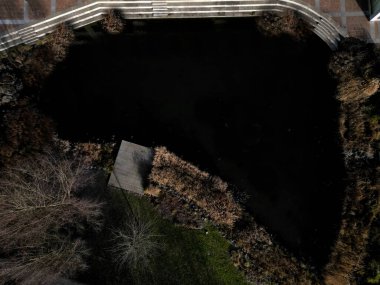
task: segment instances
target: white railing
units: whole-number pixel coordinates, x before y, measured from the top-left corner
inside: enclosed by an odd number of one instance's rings
[[[317,11],[308,5],[300,1],[290,0],[168,0],[164,1],[160,0],[144,1],[137,0],[135,1],[94,1],[93,3],[87,4],[31,24],[23,28],[7,34],[0,37],[0,52],[14,46],[21,44],[30,44],[39,40],[40,38],[53,31],[58,24],[66,22],[74,28],[79,28],[102,19],[104,15],[111,9],[118,9],[126,19],[146,19],[169,18],[192,18],[215,17],[237,17],[256,16],[265,11],[282,11],[286,9],[296,10],[313,28],[314,32],[334,50],[337,46],[341,36],[347,36],[346,32],[339,27],[330,17]]]

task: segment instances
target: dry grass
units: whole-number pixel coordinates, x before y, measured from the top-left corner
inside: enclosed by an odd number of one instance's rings
[[[200,170],[196,167],[184,161],[168,151],[163,147],[158,147],[154,157],[152,171],[149,178],[151,185],[147,190],[153,198],[161,215],[189,228],[195,228],[201,226],[207,217],[220,227],[226,236],[233,240],[234,250],[231,255],[233,261],[245,274],[250,282],[260,284],[318,284],[315,277],[308,269],[307,265],[301,263],[276,244],[266,230],[258,225],[251,217],[245,217],[250,222],[243,228],[233,227],[236,221],[242,219],[242,209],[233,199],[229,185],[220,179]]]
[[[324,270],[324,283],[328,285],[349,284],[357,284],[357,277],[364,273],[363,269],[369,231],[375,216],[379,210],[378,201],[380,186],[377,181],[380,174],[379,169],[375,167],[379,141],[378,131],[380,127],[378,121],[371,121],[370,115],[365,110],[365,105],[368,98],[376,93],[379,87],[379,80],[375,75],[374,68],[376,64],[374,53],[370,51],[367,45],[351,40],[343,43],[343,50],[339,51],[333,56],[329,66],[332,73],[339,80],[337,99],[341,101],[340,120],[339,124],[343,151],[347,175],[347,184],[343,206],[341,225],[336,241],[331,251],[329,261]]]
[[[377,60],[376,59],[376,55],[369,45],[353,39],[349,39],[344,41],[343,41],[341,49],[333,54],[329,63],[329,69],[332,76],[338,80],[337,99],[345,103],[350,103],[364,101],[376,93],[380,86],[380,81],[374,72]]]
[[[343,102],[366,101],[370,97],[376,93],[380,86],[380,80],[377,78],[364,79],[362,78],[352,78],[338,84],[338,92],[337,99]]]
[[[244,229],[237,231],[233,234],[233,240],[236,241],[237,250],[232,253],[232,258],[236,266],[243,270],[249,281],[253,283],[266,284],[287,284],[291,285],[296,284],[319,284],[313,273],[309,270],[306,264],[301,265],[301,262],[283,249],[275,242],[265,229],[257,225],[257,224],[252,218],[251,221]]]
[[[196,204],[199,208],[203,209],[216,224],[222,225],[233,226],[236,220],[240,219],[242,210],[238,203],[237,204],[228,188],[228,184],[224,182],[218,177],[212,176],[207,173],[200,170],[196,167],[186,162],[168,151],[163,147],[159,147],[155,149],[155,154],[153,162],[153,167],[149,179],[151,183],[164,191],[172,190],[179,195]]]

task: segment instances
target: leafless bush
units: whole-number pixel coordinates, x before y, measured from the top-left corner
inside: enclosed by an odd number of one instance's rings
[[[155,154],[153,162],[153,167],[149,178],[151,183],[163,189],[170,189],[181,195],[190,201],[194,202],[197,206],[206,211],[212,220],[218,224],[222,225],[233,226],[236,220],[240,218],[242,210],[239,204],[235,202],[231,192],[228,189],[228,184],[224,182],[218,177],[214,177],[181,159],[168,151],[163,147],[155,148]]]
[[[118,34],[124,31],[124,24],[123,20],[120,15],[120,14],[116,12],[118,11],[110,10],[105,16],[101,23],[103,28],[107,33],[114,34]]]
[[[77,240],[75,241],[59,241],[56,245],[60,245],[47,251],[44,247],[36,248],[29,248],[27,252],[22,254],[22,256],[15,256],[7,260],[0,261],[0,276],[6,280],[17,280],[18,284],[26,285],[43,284],[54,284],[56,280],[62,276],[72,275],[76,272],[87,268],[83,257],[87,255],[88,251],[82,241]]]
[[[118,267],[119,271],[125,268],[144,270],[148,269],[151,260],[158,252],[158,250],[163,246],[156,239],[160,236],[155,233],[155,220],[144,218],[140,211],[136,211],[133,218],[126,221],[123,228],[113,232],[114,238],[113,240],[114,244],[110,250]]]
[[[309,33],[308,25],[295,11],[291,10],[287,10],[281,13],[265,12],[261,16],[257,17],[256,22],[258,28],[260,32],[267,36],[278,36],[282,34],[288,34],[297,39],[300,40]]]
[[[50,280],[62,275],[67,275],[86,266],[80,259],[85,250],[84,246],[77,238],[85,228],[99,229],[101,225],[101,204],[78,197],[80,191],[92,183],[94,175],[88,171],[80,161],[75,161],[46,154],[20,161],[14,165],[5,169],[1,172],[0,185],[0,248],[5,253],[6,259],[0,263],[0,280],[14,280],[22,284],[51,284]],[[27,280],[35,280],[31,283]]]

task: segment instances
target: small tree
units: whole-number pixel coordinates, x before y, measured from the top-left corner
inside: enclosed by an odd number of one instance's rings
[[[0,284],[9,281],[14,281],[18,284],[52,284],[59,276],[69,276],[78,270],[82,270],[87,267],[83,258],[87,252],[85,245],[80,238],[86,228],[100,229],[101,223],[101,204],[78,196],[81,190],[90,185],[94,178],[94,174],[88,171],[83,163],[49,154],[44,154],[17,162],[16,164],[1,171],[0,180],[0,250],[5,258],[0,261]]]
[[[125,268],[129,268],[133,270],[146,270],[148,267],[152,258],[156,255],[162,244],[158,241],[159,235],[156,234],[155,227],[155,219],[144,217],[138,209],[130,219],[125,222],[122,228],[113,232],[114,237],[113,242],[114,244],[110,250],[110,251],[114,257],[114,260],[117,265],[119,270],[123,270]]]

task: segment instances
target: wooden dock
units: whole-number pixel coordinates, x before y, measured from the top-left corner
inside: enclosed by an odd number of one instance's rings
[[[125,141],[122,141],[116,159],[112,173],[111,173],[108,185],[114,187],[129,191],[142,196],[144,192],[144,182],[152,165],[153,155],[153,149]]]

